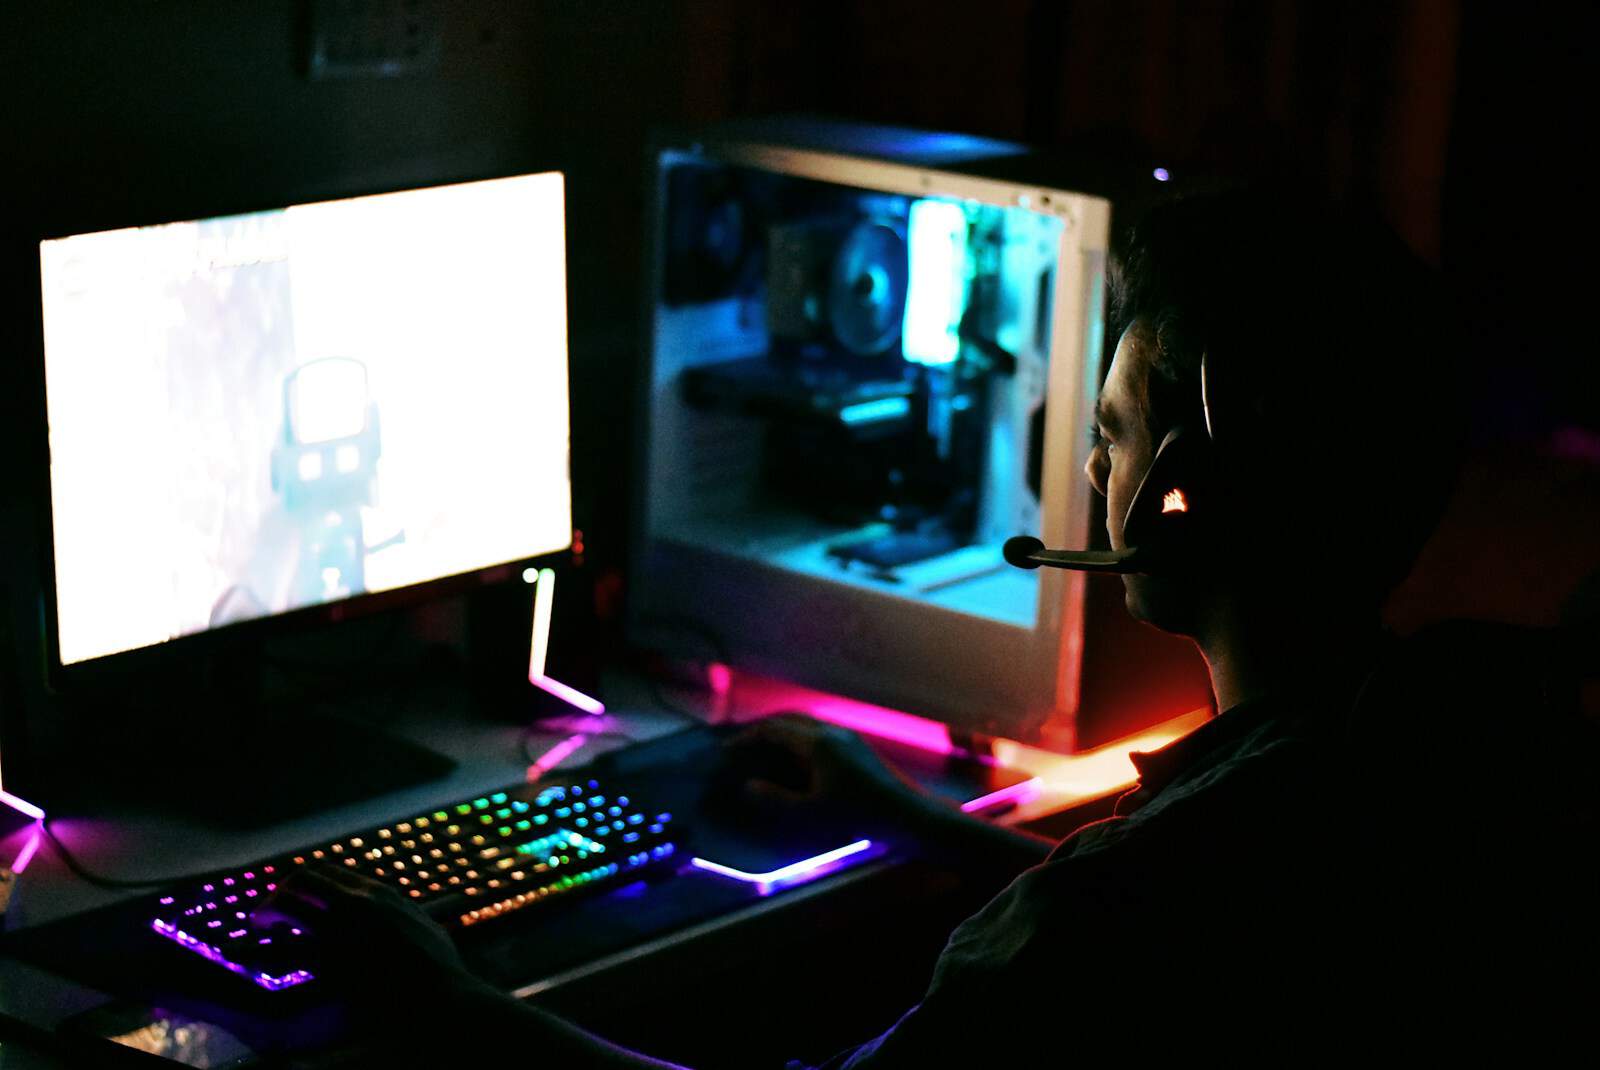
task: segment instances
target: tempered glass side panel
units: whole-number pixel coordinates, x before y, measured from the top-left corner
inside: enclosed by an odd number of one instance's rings
[[[1056,286],[1063,246],[1063,220],[1054,214],[948,196],[883,192],[671,154],[663,158],[659,283],[654,319],[647,512],[650,538],[1030,632],[1042,623],[1041,576],[1005,567],[1000,545],[1017,532],[1041,530],[1041,468]]]

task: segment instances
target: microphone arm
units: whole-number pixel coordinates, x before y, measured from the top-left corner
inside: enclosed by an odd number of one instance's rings
[[[1033,536],[1019,535],[1007,540],[1003,548],[1003,556],[1007,563],[1015,567],[1033,569],[1043,566],[1090,572],[1116,574],[1142,573],[1149,565],[1136,547],[1118,551],[1067,551],[1046,549],[1042,541]]]

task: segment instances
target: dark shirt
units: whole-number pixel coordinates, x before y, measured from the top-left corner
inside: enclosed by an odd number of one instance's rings
[[[1120,1063],[1172,1053],[1188,1064],[1203,1050],[1233,1058],[1252,1050],[1284,1062],[1337,1054],[1370,1062],[1376,1052],[1526,1061],[1558,1053],[1574,1036],[1590,1045],[1595,963],[1600,962],[1600,792],[1600,729],[1568,712],[1560,667],[1550,667],[1547,636],[1464,623],[1421,633],[1386,653],[1359,693],[1240,704],[1162,751],[1135,757],[1140,783],[1118,801],[1114,816],[1078,830],[952,934],[923,1000],[881,1036],[822,1063],[823,1070],[1081,1064],[1104,1050]]]
[[[820,1070],[877,1070],[890,1067],[999,1066],[1032,1059],[1076,1036],[1166,1026],[1236,998],[1219,990],[1245,970],[1279,990],[1304,982],[1306,962],[1325,956],[1325,945],[1345,927],[1311,920],[1339,899],[1340,876],[1330,871],[1329,765],[1323,718],[1263,702],[1238,706],[1160,751],[1133,755],[1140,781],[1117,802],[1114,816],[1079,829],[950,936],[923,1000],[880,1037],[825,1061]],[[1135,1048],[1148,1046],[1148,1038],[1128,1037]]]
[[[1172,1054],[1189,1063],[1201,1049],[1228,1055],[1371,1057],[1374,1050],[1490,1057],[1495,1050],[1526,1052],[1589,1033],[1593,969],[1600,956],[1600,880],[1594,846],[1596,733],[1587,725],[1551,718],[1524,695],[1530,671],[1502,672],[1516,687],[1490,688],[1505,644],[1491,644],[1486,653],[1423,663],[1415,686],[1374,688],[1387,699],[1356,704],[1365,719],[1352,725],[1350,696],[1242,703],[1161,751],[1134,756],[1139,784],[1119,799],[1113,817],[1082,827],[951,935],[924,998],[883,1035],[823,1062],[821,1070],[1065,1064],[1102,1051],[1119,1061]]]

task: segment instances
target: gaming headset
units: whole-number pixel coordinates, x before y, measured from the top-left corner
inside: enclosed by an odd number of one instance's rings
[[[1200,533],[1215,505],[1214,480],[1215,431],[1213,385],[1209,380],[1207,358],[1202,354],[1200,369],[1201,398],[1204,417],[1204,433],[1182,424],[1166,433],[1128,508],[1124,523],[1125,549],[1102,551],[1046,549],[1041,539],[1023,534],[1005,541],[1003,557],[1012,566],[1031,570],[1042,566],[1100,573],[1166,575],[1187,571],[1203,544]]]

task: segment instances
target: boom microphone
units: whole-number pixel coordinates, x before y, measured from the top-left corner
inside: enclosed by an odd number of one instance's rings
[[[1046,549],[1042,541],[1034,536],[1020,535],[1007,540],[1003,547],[1003,557],[1008,564],[1018,568],[1035,569],[1042,566],[1090,572],[1118,574],[1140,573],[1147,570],[1145,558],[1136,547],[1118,551],[1071,551]]]
[[[1210,439],[1179,426],[1166,434],[1129,504],[1123,526],[1123,539],[1129,544],[1124,550],[1076,551],[1046,549],[1040,538],[1022,534],[1007,540],[1002,550],[1005,561],[1016,568],[1034,569],[1042,566],[1108,574],[1174,574],[1194,567],[1204,547],[1203,522],[1211,481]]]

